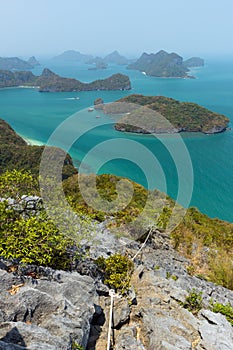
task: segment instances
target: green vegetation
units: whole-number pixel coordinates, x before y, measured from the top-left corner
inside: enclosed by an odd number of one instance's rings
[[[233,224],[216,219],[211,219],[194,208],[189,208],[179,225],[170,232],[167,228],[174,204],[173,200],[157,191],[149,192],[142,186],[132,182],[134,192],[131,200],[124,208],[115,213],[108,213],[96,210],[87,205],[81,194],[77,174],[72,175],[72,171],[76,172],[68,155],[67,162],[63,169],[68,169],[63,184],[64,191],[67,199],[77,216],[83,218],[79,232],[81,237],[88,229],[93,231],[93,220],[103,221],[107,220],[110,229],[123,235],[128,235],[139,240],[143,238],[150,227],[170,233],[173,245],[182,255],[188,257],[191,261],[191,265],[186,269],[190,274],[194,274],[233,290]],[[65,237],[60,233],[55,225],[47,216],[42,206],[37,212],[26,212],[25,204],[21,199],[22,195],[39,195],[38,178],[39,160],[43,147],[37,147],[27,146],[23,140],[4,122],[0,120],[0,150],[5,150],[0,156],[0,198],[14,198],[16,206],[11,205],[6,201],[0,203],[0,255],[11,258],[18,258],[25,262],[48,265],[53,267],[68,268],[69,262],[67,251],[74,243],[74,231],[77,232],[76,227],[73,222],[65,222],[59,211],[59,206],[54,208],[54,212],[58,215],[56,223],[60,220],[66,227],[66,232],[71,234]],[[117,198],[117,185],[121,178],[113,175],[82,175],[84,187],[92,194],[93,181],[96,181],[96,187],[99,196],[110,203]],[[113,280],[108,270],[108,276],[104,277],[109,284],[117,286],[117,279]],[[15,149],[15,154],[8,158],[3,156],[9,151]],[[140,220],[133,222],[143,211],[144,215]],[[121,201],[124,205],[124,196]],[[75,240],[77,246],[79,242]]]
[[[14,199],[14,203],[6,201],[0,202],[0,215],[1,219],[0,230],[0,256],[9,259],[19,259],[21,262],[47,266],[54,268],[69,269],[71,261],[67,252],[69,247],[75,244],[58,232],[57,228],[51,220],[49,220],[45,212],[41,207],[38,212],[28,210],[24,202],[21,198],[22,194],[31,195],[37,195],[36,185],[36,181],[29,172],[22,172],[14,170],[13,172],[7,172],[0,176],[0,198],[10,198]]]
[[[146,96],[133,94],[117,101],[123,104],[135,104],[134,108],[121,118],[115,126],[117,130],[122,131],[147,133],[152,132],[156,133],[167,132],[181,132],[179,131],[193,132],[216,133],[225,130],[229,122],[229,119],[223,115],[211,111],[194,103],[188,102],[183,102],[162,96]],[[116,104],[115,111],[111,104],[104,107],[105,113],[117,113],[117,102]]]
[[[35,86],[39,87],[39,92],[53,92],[76,91],[82,91],[105,90],[127,90],[131,89],[131,85],[128,76],[119,73],[113,75],[108,78],[101,80],[97,80],[90,83],[83,83],[78,80],[70,78],[64,78],[54,73],[50,70],[46,68],[42,73],[40,77],[36,76],[31,72],[24,71],[20,72],[13,72],[5,70],[0,70],[0,88],[6,87],[23,86]]]
[[[199,314],[197,313],[203,308],[202,292],[199,292],[194,289],[192,289],[187,296],[185,300],[181,305],[185,308],[187,309],[195,315]],[[226,316],[226,318],[231,324],[233,327],[233,309],[230,303],[227,303],[226,305],[216,302],[215,304],[211,299],[208,307],[211,311],[216,313],[220,313],[225,316]]]
[[[197,315],[200,310],[202,309],[203,305],[202,296],[202,292],[199,292],[194,289],[192,289],[187,296],[185,300],[181,305],[185,308],[187,309],[195,315]]]
[[[82,346],[75,342],[72,342],[71,349],[72,350],[84,350],[83,346]]]
[[[109,287],[114,289],[114,290],[123,294],[127,293],[127,292],[130,287],[130,280],[133,270],[133,262],[127,257],[119,254],[115,254],[104,260],[104,257],[100,257],[95,261],[100,270],[104,275],[104,283],[108,285]]]
[[[150,76],[159,77],[188,77],[187,74],[188,70],[187,65],[183,64],[183,60],[181,56],[180,56],[175,53],[170,53],[170,54],[163,50],[161,50],[155,54],[151,54],[143,53],[139,59],[135,62],[129,65],[128,68],[138,70],[145,73]]]
[[[166,278],[169,279],[171,278],[172,279],[175,281],[177,281],[178,277],[176,275],[172,275],[171,273],[167,271],[166,274]]]
[[[207,216],[201,213],[195,208],[190,208],[181,222],[171,234],[174,246],[180,253],[192,260],[192,266],[188,268],[192,274],[199,274],[207,278],[213,282],[225,286],[226,288],[233,289],[233,248],[233,225],[229,223],[216,219],[211,219]]]
[[[226,318],[231,324],[233,327],[233,308],[230,303],[228,303],[225,305],[224,305],[220,303],[215,303],[211,302],[211,311],[212,311],[216,313],[221,313],[221,314],[226,316]]]
[[[34,176],[38,176],[41,157],[44,150],[44,146],[29,146],[4,120],[0,119],[0,174],[8,170],[12,171],[13,169],[21,170],[26,170],[31,172]],[[70,156],[65,154],[61,149],[51,147],[51,154],[54,149],[58,150],[57,151],[57,158],[63,154],[65,159],[64,163],[63,172],[63,179],[67,178],[74,174],[78,171],[74,168],[72,160]]]

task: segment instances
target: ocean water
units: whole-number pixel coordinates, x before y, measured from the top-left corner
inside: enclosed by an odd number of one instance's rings
[[[132,87],[132,91],[104,92],[96,91],[92,92],[64,93],[40,93],[35,89],[27,89],[17,88],[0,90],[0,117],[10,123],[17,132],[34,144],[46,144],[54,130],[76,112],[75,124],[64,124],[63,132],[58,139],[54,138],[52,143],[62,147],[77,130],[77,139],[70,151],[76,166],[84,159],[88,170],[95,171],[98,167],[98,173],[112,173],[126,177],[151,188],[157,188],[165,192],[185,206],[195,206],[211,217],[216,217],[233,222],[233,130],[228,130],[223,133],[215,135],[205,135],[198,133],[167,136],[161,139],[156,137],[121,133],[113,129],[113,122],[107,117],[100,114],[101,118],[96,119],[97,112],[88,113],[86,110],[97,97],[102,97],[105,102],[110,102],[132,93],[139,93],[147,95],[162,95],[185,101],[191,101],[229,117],[231,128],[233,119],[233,61],[207,60],[205,67],[193,69],[192,73],[197,79],[169,79],[148,77],[136,71],[132,71],[120,66],[112,66],[102,71],[90,71],[86,65],[68,64],[51,61],[43,62],[43,66],[35,69],[34,73],[40,73],[44,65],[62,76],[73,77],[85,82],[107,77],[116,72],[121,72],[130,76]],[[140,144],[151,153],[158,163],[157,170],[152,167],[150,161],[150,155],[146,156],[140,155],[140,148]],[[99,153],[94,153],[93,148],[107,141],[107,151],[100,148]],[[126,142],[131,142],[135,151],[133,155],[127,154]],[[193,174],[193,189],[192,185],[192,175],[187,166],[190,157]],[[89,154],[90,158],[84,158]],[[190,191],[191,199],[189,203]]]

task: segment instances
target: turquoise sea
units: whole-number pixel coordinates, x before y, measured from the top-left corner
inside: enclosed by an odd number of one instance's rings
[[[127,70],[122,66],[112,66],[105,70],[99,71],[88,70],[88,66],[75,63],[60,63],[52,61],[44,61],[42,66],[35,69],[34,73],[39,73],[46,66],[62,76],[74,77],[82,81],[89,81],[107,77],[116,72],[121,72],[129,75],[132,85],[132,91],[104,92],[52,93],[40,93],[35,89],[29,89],[17,88],[0,90],[0,118],[5,119],[21,135],[35,144],[46,143],[53,131],[70,116],[78,112],[76,126],[77,130],[85,124],[92,130],[85,134],[75,143],[70,152],[77,166],[84,156],[97,145],[105,141],[114,139],[129,140],[141,144],[151,151],[158,161],[164,174],[166,182],[166,188],[157,173],[148,186],[151,188],[155,187],[166,192],[175,199],[177,198],[179,181],[180,180],[176,162],[161,141],[152,136],[126,134],[115,131],[112,124],[105,122],[105,116],[101,116],[98,127],[96,112],[89,113],[83,110],[90,106],[97,97],[102,97],[105,102],[110,102],[132,93],[139,93],[147,95],[162,95],[185,101],[191,101],[229,117],[231,121],[229,126],[232,127],[233,115],[233,61],[218,61],[210,58],[206,63],[205,67],[192,70],[192,74],[196,76],[196,79],[168,79],[147,77],[139,72]],[[187,182],[179,199],[180,204],[194,206],[211,217],[216,217],[233,222],[233,158],[233,129],[217,135],[189,134],[183,134],[182,138],[190,155],[194,176],[194,185],[190,204],[186,201],[185,192],[189,183],[188,174],[184,163],[182,169],[182,157],[180,156],[182,179]],[[127,177],[147,186],[145,174],[133,161],[129,162],[121,157],[115,157],[114,142],[108,149],[108,155],[110,160],[101,166],[98,173],[112,173]],[[178,147],[176,135],[168,137],[166,141],[174,151]],[[98,160],[90,158],[88,165],[91,170]],[[74,133],[73,129],[66,128],[64,137],[69,139],[69,132]],[[63,140],[59,139],[55,144],[62,146]],[[146,164],[147,170],[151,164]]]

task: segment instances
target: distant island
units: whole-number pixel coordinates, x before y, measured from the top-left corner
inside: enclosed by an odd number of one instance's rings
[[[74,61],[86,63],[92,59],[93,59],[93,57],[92,55],[84,54],[78,51],[72,50],[68,50],[54,57],[53,56],[53,60],[62,61],[70,61],[70,62]]]
[[[111,63],[119,65],[125,65],[129,64],[129,60],[125,57],[119,54],[120,53],[116,50],[111,53],[107,55],[103,58],[104,62],[108,64],[112,64]]]
[[[68,50],[52,58],[55,60],[61,61],[80,62],[88,64],[92,64],[94,63],[96,64],[101,61],[102,62],[107,65],[108,64],[126,65],[130,63],[130,60],[123,56],[116,50],[112,52],[104,57],[95,57],[92,55],[88,54],[84,54],[78,51],[72,50]]]
[[[99,80],[94,81],[90,83],[84,83],[72,78],[67,78],[61,77],[50,70],[45,68],[40,76],[36,76],[31,72],[23,71],[17,72],[13,72],[5,70],[0,70],[0,88],[21,86],[26,87],[37,87],[40,92],[61,92],[82,91],[105,90],[131,90],[131,84],[128,76],[119,73],[111,76],[105,79]]]
[[[36,66],[41,64],[36,60],[37,59],[33,56],[31,57],[30,57],[28,61],[23,60],[17,57],[0,57],[0,70],[29,70],[34,68]]]
[[[107,62],[106,64],[105,62],[101,57],[98,57],[94,58],[87,62],[89,64],[93,64],[96,66],[90,67],[89,66],[88,70],[99,70],[106,69],[108,66]]]
[[[229,120],[226,116],[213,112],[195,103],[187,102],[183,102],[170,98],[162,96],[146,96],[134,94],[121,99],[113,103],[107,104],[103,106],[103,109],[106,114],[119,114],[123,115],[115,125],[115,129],[119,131],[128,132],[147,134],[152,133],[168,133],[191,132],[200,132],[208,134],[220,133],[226,130]]]
[[[199,67],[204,66],[204,59],[203,59],[199,57],[192,57],[188,59],[184,61],[183,60],[183,65],[189,68],[190,66],[190,68],[195,67]]]
[[[150,76],[156,77],[191,78],[195,78],[188,75],[188,71],[189,71],[188,67],[194,67],[199,66],[204,64],[203,59],[195,57],[188,60],[184,62],[182,57],[175,53],[168,53],[162,50],[155,54],[153,53],[150,54],[144,53],[141,56],[137,61],[129,65],[127,68],[141,71]]]

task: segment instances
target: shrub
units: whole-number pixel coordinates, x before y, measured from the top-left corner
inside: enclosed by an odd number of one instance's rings
[[[189,293],[185,300],[182,304],[183,307],[187,309],[195,315],[201,310],[203,305],[202,298],[202,292],[199,292],[194,289],[192,289]]]
[[[27,219],[19,218],[8,224],[6,228],[0,229],[0,255],[8,259],[19,259],[21,262],[39,265],[48,266],[55,268],[68,269],[70,265],[70,260],[67,251],[68,248],[71,243],[67,238],[60,234],[57,228],[50,219],[49,221],[44,214],[40,214],[38,217],[31,217]]]
[[[225,305],[224,305],[220,303],[215,303],[211,302],[211,311],[215,312],[216,313],[220,313],[226,316],[226,318],[231,324],[233,327],[233,308],[230,303],[228,303]]]
[[[104,274],[104,283],[115,290],[123,294],[127,292],[130,287],[130,281],[131,275],[133,271],[133,262],[127,257],[120,254],[115,254],[104,260],[104,257],[99,257],[96,261],[97,265]]]

